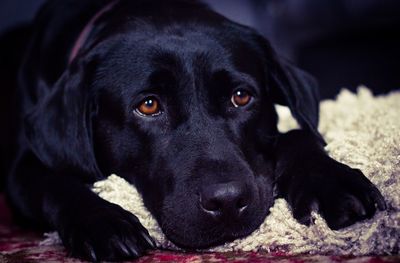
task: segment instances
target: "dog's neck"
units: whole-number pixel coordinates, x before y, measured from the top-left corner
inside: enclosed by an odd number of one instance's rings
[[[84,45],[95,24],[100,17],[104,14],[111,10],[119,1],[120,0],[114,0],[99,10],[88,22],[80,33],[77,39],[74,44],[69,57],[68,64],[71,64],[72,62],[76,57],[81,49]]]

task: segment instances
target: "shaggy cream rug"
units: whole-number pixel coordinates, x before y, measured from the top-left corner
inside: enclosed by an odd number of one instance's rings
[[[300,224],[293,218],[289,207],[285,200],[277,199],[269,214],[262,225],[249,236],[211,249],[208,251],[280,251],[293,255],[304,253],[319,254],[352,255],[375,255],[398,254],[400,250],[400,92],[394,92],[385,96],[374,97],[366,87],[360,87],[356,95],[344,89],[335,101],[328,100],[321,103],[320,122],[319,130],[327,142],[326,151],[334,158],[355,168],[361,169],[368,178],[380,189],[387,202],[388,209],[375,215],[372,219],[363,221],[339,231],[331,231],[319,214],[313,212],[315,223],[308,227]],[[111,202],[118,204],[138,217],[161,248],[178,249],[166,239],[157,223],[144,206],[140,196],[134,187],[130,185],[123,179],[115,175],[111,175],[108,179],[95,183],[92,189],[101,197]],[[279,129],[283,131],[296,128],[297,124],[291,117],[287,108],[277,107],[280,118]],[[42,243],[47,244],[57,242],[57,235],[52,234]]]

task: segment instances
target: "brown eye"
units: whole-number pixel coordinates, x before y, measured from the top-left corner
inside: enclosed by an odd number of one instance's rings
[[[150,116],[158,115],[160,112],[160,105],[159,101],[155,98],[154,97],[150,97],[145,99],[144,99],[136,109],[139,114]]]
[[[243,90],[236,90],[232,96],[231,100],[234,106],[237,107],[242,107],[246,105],[250,102],[251,98],[251,95],[247,92]]]

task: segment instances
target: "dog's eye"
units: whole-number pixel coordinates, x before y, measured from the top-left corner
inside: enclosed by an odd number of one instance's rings
[[[243,90],[238,90],[234,92],[232,96],[231,101],[235,107],[241,107],[245,106],[250,102],[251,98],[251,96],[247,91]]]
[[[137,112],[142,115],[149,116],[155,116],[161,113],[160,108],[160,104],[158,100],[156,98],[152,97],[148,97],[143,100],[136,109]]]

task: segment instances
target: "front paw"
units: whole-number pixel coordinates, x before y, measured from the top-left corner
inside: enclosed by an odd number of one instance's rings
[[[292,208],[294,217],[301,223],[308,225],[311,223],[311,211],[316,210],[324,217],[329,227],[335,230],[346,227],[353,224],[358,221],[370,218],[374,215],[377,209],[382,210],[386,209],[386,205],[383,197],[377,188],[357,169],[353,169],[326,156],[318,161],[305,161],[294,166],[286,172],[286,174],[279,179],[285,196]]]
[[[149,249],[155,248],[155,244],[148,232],[140,223],[137,217],[118,206],[110,203],[104,203],[96,208],[92,207],[85,211],[80,211],[64,216],[65,218],[58,227],[60,236],[64,244],[71,256],[77,257],[92,261],[111,261],[137,258],[141,256]]]

